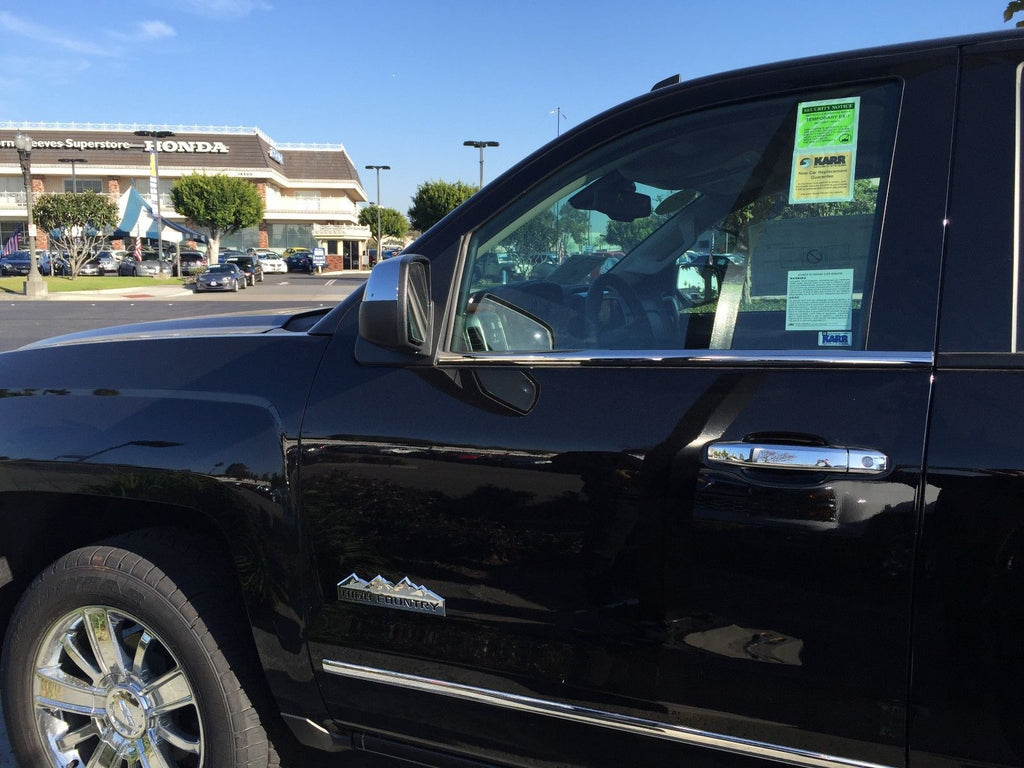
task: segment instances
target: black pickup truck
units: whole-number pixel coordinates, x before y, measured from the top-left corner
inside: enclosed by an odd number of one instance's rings
[[[361,291],[330,311],[157,323],[65,336],[0,355],[0,603],[3,709],[22,766],[303,766],[303,751],[360,749],[422,764],[460,766],[749,766],[781,763],[804,768],[939,768],[1024,765],[1024,351],[1022,347],[1022,34],[1013,33],[938,41],[790,62],[681,83],[670,81],[581,125],[502,175],[400,254],[377,265]],[[476,266],[487,258],[528,267],[532,253],[555,253],[556,269],[500,280]]]

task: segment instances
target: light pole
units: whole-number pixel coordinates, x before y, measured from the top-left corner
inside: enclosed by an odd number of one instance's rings
[[[72,171],[72,192],[77,194],[76,165],[80,163],[87,163],[88,159],[76,158],[59,158],[57,162],[64,163],[70,163]]]
[[[377,211],[377,260],[380,261],[382,257],[382,225],[381,214],[380,191],[380,170],[390,170],[390,166],[386,165],[366,165],[366,169],[376,171],[377,199],[376,205]]]
[[[158,156],[159,152],[159,139],[175,136],[171,130],[135,130],[134,135],[153,139],[150,155],[151,161],[151,196],[155,196],[155,210],[156,214],[159,264],[163,261],[162,238],[162,221],[160,209],[159,170]]]
[[[479,185],[482,189],[484,176],[484,147],[495,147],[499,146],[499,142],[495,141],[468,140],[464,142],[464,146],[479,148]]]
[[[29,273],[24,285],[25,296],[36,297],[48,294],[48,288],[40,273],[36,262],[35,229],[33,222],[33,201],[31,171],[30,163],[32,144],[31,137],[19,131],[14,137],[14,141],[23,175],[26,197],[26,205],[28,225],[27,231],[30,255],[30,264]]]

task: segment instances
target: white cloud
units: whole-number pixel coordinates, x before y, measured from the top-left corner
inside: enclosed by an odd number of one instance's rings
[[[119,41],[132,42],[142,42],[175,37],[177,34],[176,30],[165,22],[153,20],[135,23],[128,31],[112,30],[108,32],[109,36]]]
[[[138,27],[141,34],[141,38],[145,40],[153,40],[167,38],[176,36],[176,31],[169,25],[161,21],[146,21],[138,23]]]
[[[225,18],[240,18],[245,17],[257,11],[268,11],[272,9],[272,5],[265,0],[176,0],[176,4],[183,9],[203,16]]]
[[[42,82],[51,87],[61,87],[74,83],[92,67],[86,60],[67,60],[53,57],[43,58],[6,55],[0,57],[0,87],[0,96],[5,98],[37,91]]]
[[[0,29],[21,37],[63,50],[91,56],[110,57],[113,53],[87,40],[66,37],[52,28],[27,21],[7,12],[0,12]]]

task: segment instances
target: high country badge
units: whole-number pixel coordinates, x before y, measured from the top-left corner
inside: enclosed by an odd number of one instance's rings
[[[354,573],[337,584],[337,593],[339,601],[365,604],[374,606],[428,614],[445,617],[445,599],[425,587],[416,585],[406,578],[394,583],[379,575],[367,582]]]

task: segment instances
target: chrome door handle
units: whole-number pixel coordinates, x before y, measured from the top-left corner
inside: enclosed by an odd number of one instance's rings
[[[717,442],[707,445],[705,456],[708,462],[743,468],[794,470],[869,475],[883,474],[889,466],[888,456],[877,451],[845,447],[772,444],[737,442]]]

